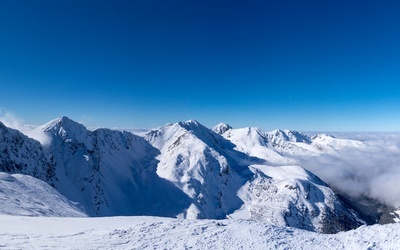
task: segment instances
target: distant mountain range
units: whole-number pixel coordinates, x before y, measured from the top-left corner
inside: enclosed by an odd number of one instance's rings
[[[58,216],[93,216],[146,215],[195,219],[201,218],[214,219],[230,218],[259,220],[271,225],[288,226],[319,232],[330,233],[352,229],[366,223],[365,216],[338,195],[324,182],[314,174],[298,165],[293,155],[317,157],[322,154],[332,154],[348,148],[361,148],[365,145],[360,141],[341,139],[322,134],[311,137],[296,131],[280,130],[264,133],[254,127],[235,129],[222,123],[210,129],[193,120],[171,124],[137,135],[130,132],[113,130],[103,128],[90,131],[82,125],[66,117],[61,117],[35,129],[37,133],[42,133],[50,139],[48,144],[43,145],[20,132],[0,124],[0,171],[0,193],[1,213]],[[395,218],[397,212],[391,211]]]

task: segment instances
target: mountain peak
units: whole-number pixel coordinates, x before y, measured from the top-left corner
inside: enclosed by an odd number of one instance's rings
[[[267,133],[265,134],[271,139],[278,138],[284,140],[284,141],[297,142],[311,143],[311,138],[310,138],[306,135],[300,132],[293,130],[282,130],[278,129]]]
[[[294,142],[298,142],[311,143],[311,138],[308,136],[300,132],[293,130],[285,130],[286,134],[288,137],[290,141]]]
[[[221,135],[232,128],[231,126],[225,123],[222,122],[218,124],[212,128],[212,132],[213,131],[216,133]]]
[[[66,116],[60,116],[62,117],[58,118],[59,121],[64,123],[67,122],[75,122],[68,117]]]
[[[83,125],[71,119],[66,116],[62,116],[62,117],[57,118],[41,126],[43,128],[46,130],[46,129],[50,129],[56,127],[63,127],[65,128],[73,126],[83,126]]]
[[[85,126],[73,120],[72,120],[66,116],[62,116],[47,123],[37,128],[37,130],[45,132],[55,133],[60,135],[64,138],[69,137],[75,137],[73,138],[79,137],[87,133],[87,130]]]
[[[191,120],[188,120],[182,123],[186,124],[190,125],[189,124],[199,125],[200,124],[197,120],[193,119],[189,119]]]
[[[178,122],[177,124],[181,127],[189,131],[196,131],[201,128],[205,128],[206,127],[197,121],[197,120],[192,119],[184,122]]]

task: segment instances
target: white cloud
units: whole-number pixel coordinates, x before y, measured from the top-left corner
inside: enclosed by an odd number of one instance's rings
[[[320,177],[334,188],[344,193],[357,198],[363,196],[367,196],[389,205],[399,207],[400,205],[400,192],[398,188],[398,184],[400,179],[400,133],[371,133],[369,134],[356,134],[351,137],[361,140],[365,143],[366,147],[357,149],[348,149],[339,151],[337,156],[329,155],[323,155],[316,157],[301,157],[300,161],[304,167],[308,169]]]
[[[47,145],[51,143],[51,138],[43,132],[35,129],[36,127],[37,126],[26,124],[24,123],[22,119],[19,118],[11,112],[4,109],[0,109],[0,120],[5,126],[18,130],[27,136],[34,139],[38,141],[43,145]]]

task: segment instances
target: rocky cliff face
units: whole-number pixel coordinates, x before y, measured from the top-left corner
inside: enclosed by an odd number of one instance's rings
[[[9,173],[21,173],[33,176],[46,182],[53,186],[56,180],[55,171],[55,166],[47,159],[52,157],[44,151],[42,146],[39,142],[27,137],[19,131],[9,128],[0,122],[0,170]]]

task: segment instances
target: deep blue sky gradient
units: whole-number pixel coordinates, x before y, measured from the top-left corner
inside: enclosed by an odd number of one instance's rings
[[[65,115],[91,126],[120,127],[151,127],[194,118],[209,127],[223,120],[235,127],[256,126],[264,129],[287,128],[301,130],[370,130],[400,130],[400,1],[220,1],[188,0],[180,1],[22,1],[5,0],[0,2],[0,108],[11,111],[24,118],[26,122],[40,124],[57,117]]]

